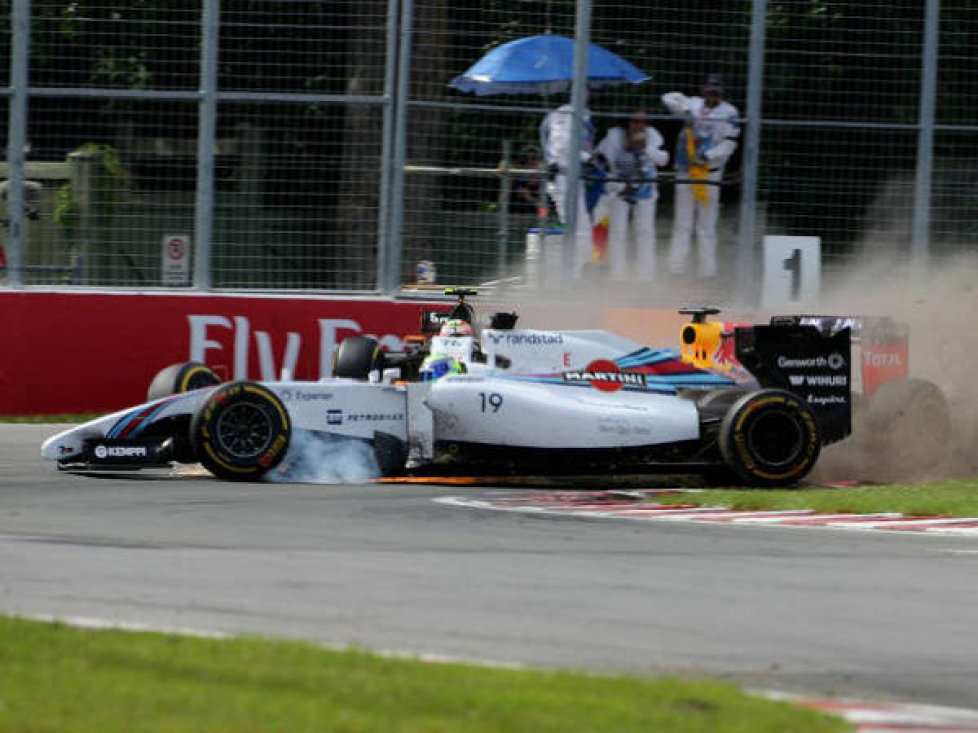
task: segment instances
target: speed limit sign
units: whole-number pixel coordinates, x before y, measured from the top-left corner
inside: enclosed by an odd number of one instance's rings
[[[161,278],[164,285],[188,285],[190,280],[190,262],[191,258],[190,241],[190,236],[186,234],[170,234],[163,237],[162,252]]]

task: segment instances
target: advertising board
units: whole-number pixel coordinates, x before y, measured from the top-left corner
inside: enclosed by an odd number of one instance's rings
[[[405,335],[418,333],[421,310],[448,305],[375,298],[145,293],[75,293],[69,292],[0,292],[0,326],[4,335],[4,354],[0,364],[0,415],[101,413],[143,401],[149,381],[158,370],[171,363],[190,360],[203,361],[225,379],[276,379],[285,373],[299,379],[317,379],[330,375],[333,353],[346,336],[373,335],[390,349],[401,349]]]

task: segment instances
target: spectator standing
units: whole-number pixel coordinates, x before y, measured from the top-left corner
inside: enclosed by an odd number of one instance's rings
[[[723,98],[725,91],[721,74],[711,73],[706,78],[701,90],[702,96],[687,96],[679,92],[668,92],[661,98],[669,111],[684,118],[684,125],[677,142],[675,161],[677,178],[692,183],[677,183],[675,187],[675,212],[669,258],[669,269],[672,274],[684,274],[689,253],[692,233],[695,225],[698,250],[698,277],[711,280],[717,276],[717,226],[720,198],[720,188],[724,167],[736,149],[740,130],[737,122],[738,110]]]
[[[580,140],[572,140],[573,105],[566,104],[547,114],[540,126],[541,147],[547,167],[554,175],[547,185],[547,191],[555,205],[559,221],[566,225],[567,172],[574,155],[580,156],[581,164],[590,164],[592,155],[593,128],[589,110],[585,109]],[[575,232],[574,236],[575,246],[573,275],[575,279],[582,278],[585,264],[591,259],[591,222],[586,205],[584,179],[578,182]]]
[[[540,149],[535,146],[528,146],[521,151],[518,167],[522,169],[536,171],[532,173],[519,173],[514,177],[510,205],[512,213],[519,214],[532,214],[547,217],[547,201],[541,198],[544,177],[542,159]]]
[[[631,220],[637,274],[639,281],[650,282],[655,278],[656,246],[655,218],[657,197],[656,168],[668,164],[669,154],[663,148],[663,138],[656,129],[648,125],[645,110],[634,110],[628,119],[621,124],[610,128],[596,150],[596,157],[607,165],[609,180],[605,184],[609,221],[608,241],[610,276],[613,281],[622,281],[626,277],[629,224]]]

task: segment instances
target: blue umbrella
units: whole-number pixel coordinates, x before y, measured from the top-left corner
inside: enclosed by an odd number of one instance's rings
[[[489,52],[464,73],[451,81],[451,86],[464,92],[472,92],[479,96],[497,94],[558,93],[569,89],[574,75],[574,39],[559,35],[545,34],[518,39],[502,45]],[[588,83],[591,88],[623,83],[636,83],[648,80],[649,76],[621,57],[596,44],[590,44],[588,56]]]

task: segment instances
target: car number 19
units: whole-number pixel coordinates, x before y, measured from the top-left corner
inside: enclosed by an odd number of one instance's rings
[[[498,393],[488,393],[480,392],[481,404],[481,412],[484,413],[489,412],[498,413],[503,403],[503,396]]]

